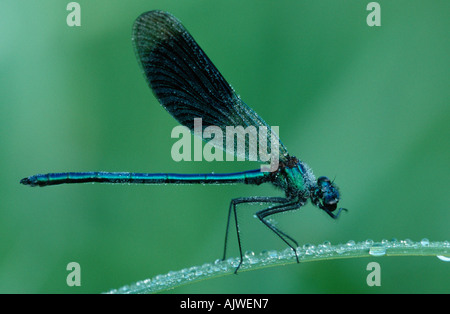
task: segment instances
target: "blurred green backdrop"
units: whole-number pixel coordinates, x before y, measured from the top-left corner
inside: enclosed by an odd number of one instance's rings
[[[280,135],[290,152],[308,163],[317,174],[335,178],[342,193],[342,205],[350,210],[336,222],[309,204],[297,212],[278,216],[279,225],[301,243],[321,243],[326,240],[334,244],[371,239],[450,240],[449,200],[450,80],[449,1],[380,1],[382,27],[367,27],[367,1],[346,0],[314,1],[167,1],[80,1],[82,27],[69,28],[66,24],[66,2],[3,0],[0,5],[0,132],[1,148],[0,235],[0,293],[97,293],[170,271],[214,261],[221,256],[228,205],[231,197],[280,194],[269,186],[151,186],[71,185],[42,188],[30,188],[19,185],[20,178],[38,173],[93,170],[147,172],[231,172],[255,168],[251,163],[174,162],[169,152],[173,144],[170,133],[177,122],[159,106],[139,70],[131,44],[131,25],[140,13],[154,9],[164,9],[178,17],[245,101],[270,124],[280,126]],[[450,265],[431,257],[386,257],[300,264],[248,272],[184,286],[171,292],[177,293],[450,293]],[[284,244],[253,217],[256,206],[241,210],[242,239],[245,250],[284,249]],[[81,287],[70,288],[66,284],[66,265],[73,260],[81,265]],[[368,287],[366,265],[372,261],[381,263],[382,287]],[[231,257],[239,254],[232,238]]]

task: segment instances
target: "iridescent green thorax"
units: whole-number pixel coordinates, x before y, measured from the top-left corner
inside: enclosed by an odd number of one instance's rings
[[[316,206],[323,210],[333,218],[337,218],[343,209],[339,209],[337,214],[332,213],[337,209],[337,205],[340,199],[340,194],[338,188],[328,178],[323,176],[316,179],[311,169],[303,162],[293,156],[285,155],[280,163],[279,170],[270,176],[270,181],[276,186],[285,191],[286,198],[295,202],[301,206],[309,199]]]
[[[273,182],[276,186],[284,190],[288,199],[293,199],[297,198],[301,201],[305,201],[309,198],[311,189],[316,186],[316,179],[311,169],[297,158],[289,155],[284,157],[285,161],[280,162],[280,165],[278,171],[274,173]]]

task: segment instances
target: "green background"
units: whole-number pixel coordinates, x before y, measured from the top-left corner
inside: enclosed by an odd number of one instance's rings
[[[340,205],[350,210],[335,221],[310,204],[297,212],[276,216],[279,226],[301,243],[319,244],[327,240],[334,244],[371,239],[450,240],[449,179],[450,83],[449,1],[380,1],[382,27],[369,27],[366,23],[368,1],[269,1],[265,0],[245,1],[81,1],[81,27],[66,26],[66,1],[2,1],[0,5],[0,172],[0,293],[98,293],[173,270],[211,262],[221,256],[229,200],[239,196],[282,195],[270,186],[185,186],[71,185],[40,188],[21,186],[18,180],[31,174],[63,171],[200,172],[234,172],[259,166],[249,162],[174,162],[169,154],[174,141],[169,134],[177,122],[159,106],[140,72],[130,40],[133,21],[144,11],[163,8],[179,18],[242,98],[271,125],[279,126],[282,140],[292,154],[307,162],[317,174],[334,178],[343,195]],[[432,257],[386,257],[309,263],[251,271],[183,286],[170,292],[179,293],[450,293],[450,265]],[[258,207],[252,205],[239,211],[244,250],[284,250],[284,244],[252,216]],[[66,286],[66,265],[73,260],[81,265],[81,287]],[[366,265],[373,260],[381,264],[381,287],[368,287]],[[233,237],[230,246],[231,257],[239,254]]]

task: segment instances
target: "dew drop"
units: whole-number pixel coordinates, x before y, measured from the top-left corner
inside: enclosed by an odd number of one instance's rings
[[[430,241],[426,238],[425,238],[420,241],[422,242],[420,242],[423,247],[428,247],[430,243]]]
[[[247,251],[244,253],[245,257],[250,258],[255,256],[255,253],[252,251]]]
[[[176,273],[175,271],[169,271],[169,273],[167,275],[168,278],[173,277],[177,274]]]
[[[313,245],[312,248],[310,248],[305,251],[305,255],[313,255],[315,254],[315,250]]]
[[[258,258],[256,257],[254,252],[252,251],[246,251],[244,255],[244,256],[246,259],[250,264],[254,264],[258,262]]]
[[[436,257],[442,261],[446,262],[450,262],[450,257],[441,255],[439,255]]]
[[[386,249],[384,245],[380,243],[376,243],[372,245],[369,250],[369,254],[372,256],[384,256],[386,253]]]
[[[237,259],[231,257],[227,259],[226,262],[229,266],[236,267],[237,267],[239,263]]]
[[[345,244],[349,247],[351,247],[355,246],[356,243],[354,242],[356,241],[350,240]]]
[[[343,245],[340,245],[340,246],[336,248],[335,252],[338,254],[342,254],[346,251]]]
[[[195,273],[196,276],[202,276],[204,274],[202,270],[201,269],[197,269]]]
[[[278,254],[277,251],[272,250],[268,252],[268,254],[269,258],[273,259],[277,259],[278,258]]]
[[[318,254],[325,254],[330,253],[331,249],[331,242],[327,241],[326,241],[321,244],[318,245],[317,255]]]
[[[405,246],[410,246],[414,243],[413,242],[412,240],[407,238],[407,239],[402,240],[400,241],[402,245],[403,244]]]
[[[207,268],[211,267],[211,264],[209,263],[205,263],[200,267],[203,268]]]
[[[329,241],[324,241],[322,245],[324,246],[322,247],[330,247],[331,246],[331,242]]]

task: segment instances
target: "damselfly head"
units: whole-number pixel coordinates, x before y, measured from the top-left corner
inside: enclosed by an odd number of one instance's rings
[[[314,187],[311,194],[311,199],[314,204],[325,211],[333,218],[337,218],[340,212],[346,209],[340,209],[337,215],[332,213],[337,209],[337,205],[340,199],[340,195],[338,189],[327,177],[323,176],[318,178],[317,182],[317,186]]]

